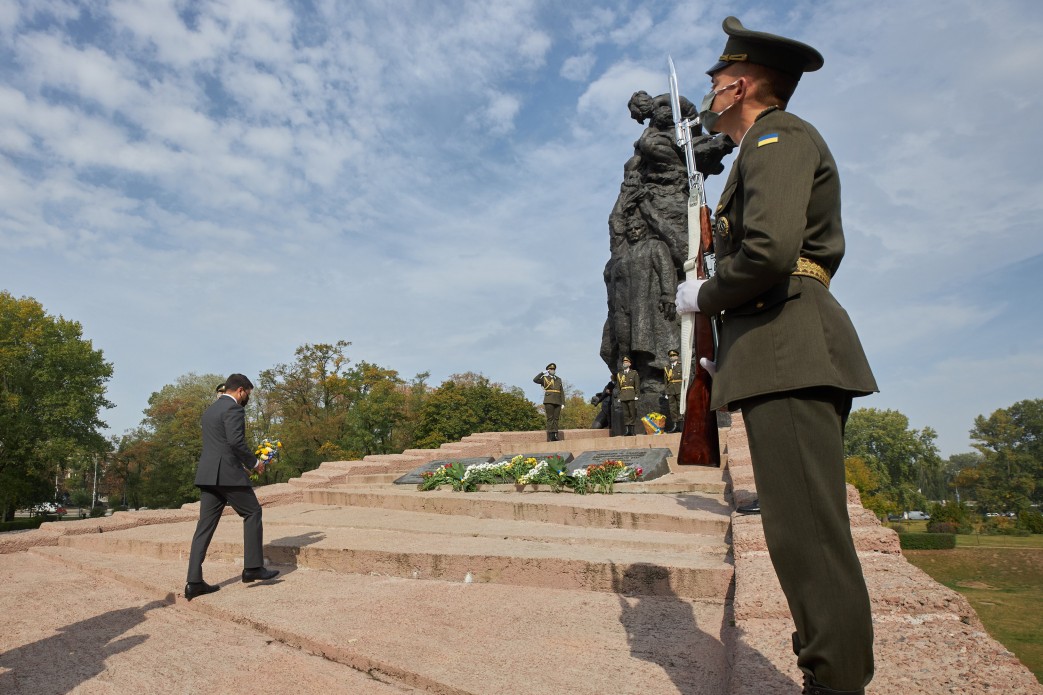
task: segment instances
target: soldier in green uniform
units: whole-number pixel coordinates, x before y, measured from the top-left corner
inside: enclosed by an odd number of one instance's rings
[[[625,436],[633,436],[637,417],[637,403],[640,386],[640,377],[637,371],[631,369],[632,362],[628,356],[624,356],[622,360],[623,370],[617,373],[615,381],[619,392],[619,399],[623,409],[624,416]]]
[[[797,629],[793,641],[799,667],[804,673],[805,694],[863,693],[874,672],[872,623],[868,593],[852,540],[846,503],[843,432],[853,399],[878,389],[852,322],[828,289],[844,254],[838,167],[816,128],[785,110],[802,74],[822,67],[823,57],[809,45],[746,28],[733,16],[722,24],[728,37],[722,57],[709,71],[713,87],[700,108],[701,123],[711,132],[723,132],[741,144],[715,211],[714,235],[716,274],[707,280],[686,281],[678,288],[677,309],[720,315],[720,339],[710,407],[742,410],[748,437],[767,546]]]
[[[544,388],[544,405],[546,420],[547,441],[558,441],[558,426],[560,414],[564,401],[562,379],[556,375],[556,363],[549,363],[546,367],[546,372],[539,373],[533,380]]]
[[[677,350],[668,350],[669,363],[664,369],[664,380],[668,402],[671,427],[667,432],[674,433],[681,431],[680,401],[682,386],[682,368],[678,360],[679,354]]]

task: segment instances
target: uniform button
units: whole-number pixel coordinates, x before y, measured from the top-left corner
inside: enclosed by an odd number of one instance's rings
[[[759,309],[763,308],[765,304],[764,303],[763,301],[760,301],[756,303],[756,308]]]

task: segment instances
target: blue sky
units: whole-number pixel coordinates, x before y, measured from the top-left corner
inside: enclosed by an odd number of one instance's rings
[[[115,434],[137,425],[150,394],[186,373],[256,372],[291,360],[299,344],[350,340],[349,357],[396,369],[406,378],[427,370],[436,385],[450,374],[472,370],[540,397],[530,378],[551,360],[568,383],[590,395],[609,375],[598,354],[606,308],[602,271],[609,254],[607,220],[639,127],[625,106],[633,91],[667,92],[666,56],[674,56],[683,93],[695,102],[709,87],[704,72],[724,47],[720,21],[733,13],[749,27],[799,37],[825,54],[825,68],[804,78],[789,108],[820,129],[840,165],[848,253],[832,288],[856,324],[882,390],[855,406],[898,409],[918,428],[934,427],[943,456],[968,450],[973,417],[1043,394],[1043,234],[1043,146],[1038,133],[1043,96],[1043,5],[1032,0],[881,2],[462,2],[410,1],[214,2],[39,0],[0,5],[0,288],[39,300],[50,313],[76,320],[115,368],[108,395],[117,407],[103,414]],[[711,202],[722,181],[709,180]]]

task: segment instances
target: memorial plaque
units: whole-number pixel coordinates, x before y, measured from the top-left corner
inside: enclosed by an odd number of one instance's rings
[[[619,460],[630,467],[643,469],[643,473],[639,480],[646,481],[658,478],[670,472],[667,461],[672,452],[667,448],[656,448],[644,449],[634,448],[628,449],[606,450],[583,452],[568,465],[568,471],[571,475],[577,470],[592,465],[599,464],[607,460]]]
[[[511,461],[515,456],[520,455],[524,458],[534,458],[538,461],[553,457],[561,458],[564,463],[568,464],[573,460],[573,456],[571,452],[560,451],[560,452],[524,453],[519,454],[515,453],[502,455],[495,460],[496,464],[506,463]]]
[[[418,468],[395,480],[393,484],[412,485],[418,485],[423,482],[422,473],[428,472],[450,463],[458,462],[464,465],[465,467],[476,464],[487,463],[493,460],[492,457],[484,457],[456,458],[448,459],[444,459],[432,461]]]

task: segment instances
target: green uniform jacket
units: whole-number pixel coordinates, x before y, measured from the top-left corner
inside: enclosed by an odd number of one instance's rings
[[[801,256],[816,262],[833,276],[841,262],[845,245],[841,221],[840,184],[836,164],[827,146],[815,128],[792,114],[771,107],[760,115],[744,137],[715,212],[714,241],[717,264],[716,274],[702,286],[698,298],[700,309],[709,314],[722,313],[716,373],[712,385],[711,408],[721,408],[747,397],[817,386],[833,386],[861,396],[879,390],[851,320],[824,284],[810,277],[792,275]]]
[[[683,373],[682,366],[679,362],[676,367],[668,366],[664,368],[664,377],[666,384],[666,391],[667,395],[681,395],[681,390]]]
[[[619,400],[623,402],[628,401],[636,401],[638,398],[637,394],[640,387],[640,378],[636,370],[632,369],[628,372],[619,372],[616,376],[616,382],[619,389]]]
[[[544,400],[544,404],[548,404],[563,405],[563,389],[561,377],[548,375],[542,372],[533,379],[534,383],[541,384],[545,391]]]

